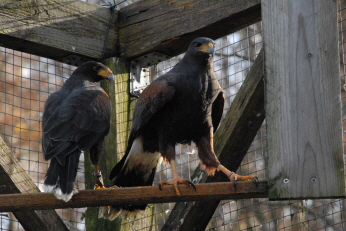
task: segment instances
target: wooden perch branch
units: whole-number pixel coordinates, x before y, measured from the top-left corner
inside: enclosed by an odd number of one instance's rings
[[[82,190],[75,194],[69,202],[65,202],[61,200],[56,199],[54,195],[50,193],[13,194],[6,194],[0,195],[0,212],[9,212],[26,210],[42,210],[64,208],[95,207],[102,206],[128,204],[157,203],[175,202],[183,200],[185,201],[234,199],[243,198],[263,198],[267,197],[268,185],[266,181],[262,181],[257,183],[249,182],[238,182],[235,186],[232,182],[200,184],[196,184],[196,192],[192,186],[180,185],[179,189],[182,195],[182,199],[176,195],[173,186],[163,186],[161,191],[158,186],[134,187],[110,189],[88,190]]]

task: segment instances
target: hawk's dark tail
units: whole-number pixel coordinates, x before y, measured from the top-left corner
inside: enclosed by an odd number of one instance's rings
[[[79,160],[80,154],[81,154],[79,150],[72,153],[67,156],[65,161],[65,165],[61,165],[56,158],[52,158],[50,165],[47,172],[43,187],[45,192],[53,192],[57,198],[66,201],[70,200],[73,195],[73,191],[74,185],[76,178]]]
[[[126,155],[123,158],[113,169],[117,169],[116,173],[116,177],[114,181],[114,185],[120,187],[127,187],[148,186],[152,185],[158,164],[161,162],[161,154],[158,152],[150,153],[152,152],[144,152],[142,148],[141,140],[136,139],[133,144],[130,152]],[[103,217],[112,220],[121,214],[125,217],[133,216],[141,210],[145,210],[147,204],[143,204],[139,205],[133,205],[106,207],[101,207],[99,211],[99,218]]]

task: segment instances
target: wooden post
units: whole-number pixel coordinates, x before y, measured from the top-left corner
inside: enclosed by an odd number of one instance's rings
[[[112,186],[112,181],[109,180],[109,175],[112,169],[124,154],[126,148],[130,121],[130,102],[129,88],[130,84],[129,71],[129,64],[126,60],[118,58],[111,58],[104,61],[105,64],[113,71],[114,77],[114,82],[103,81],[101,85],[109,95],[112,103],[112,113],[110,133],[108,135],[105,139],[104,150],[103,154],[101,157],[99,164],[103,177],[106,188]],[[86,214],[86,224],[87,230],[98,230],[101,226],[103,230],[120,230],[121,220],[119,219],[112,221],[104,219],[98,219],[98,208],[88,208]],[[85,171],[86,187],[89,189],[93,188],[95,183],[93,174],[94,170],[88,156],[85,157]]]
[[[271,184],[269,199],[329,198],[344,197],[345,193],[342,141],[341,110],[338,52],[337,11],[337,1],[310,0],[280,1],[262,0],[262,12],[265,55],[266,105],[268,152],[268,177]]]
[[[40,192],[40,191],[28,174],[22,167],[19,161],[15,158],[13,153],[9,149],[0,137],[0,194],[21,193],[36,193]],[[59,231],[65,231],[69,230],[61,219],[58,215],[54,210],[40,211],[30,210],[26,210],[22,211],[18,211],[13,213],[25,230]],[[2,204],[7,203],[3,202]]]

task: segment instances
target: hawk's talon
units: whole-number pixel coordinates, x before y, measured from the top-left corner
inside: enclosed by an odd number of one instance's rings
[[[236,185],[237,183],[237,176],[234,176],[233,179],[234,184]]]
[[[234,186],[235,192],[237,188],[237,177],[235,176],[233,178]]]
[[[159,189],[162,190],[162,186],[165,185],[173,185],[174,188],[176,192],[176,195],[179,196],[181,195],[178,188],[178,184],[184,184],[190,186],[192,186],[195,190],[196,192],[196,188],[194,184],[189,180],[178,178],[177,178],[170,181],[160,181],[159,184]]]
[[[94,185],[94,190],[101,189],[105,189],[105,187],[103,186],[101,186],[97,184]]]
[[[194,188],[195,192],[196,191],[196,187],[195,186],[190,180],[186,180],[186,184],[187,183]]]
[[[172,182],[164,181],[159,181],[159,188],[162,192],[163,189],[162,188],[163,185],[170,185],[171,183]]]
[[[95,184],[94,189],[106,188],[104,186],[104,184],[102,176],[101,171],[96,171],[94,172],[95,180]]]
[[[258,182],[259,180],[257,176],[256,176],[252,177],[252,178],[255,183],[256,187],[258,187]]]
[[[229,173],[231,174],[227,174],[229,177],[230,181],[234,183],[235,190],[238,182],[239,181],[246,181],[246,182],[250,181],[255,182],[257,188],[258,182],[259,180],[257,176],[253,175],[247,176],[238,175],[233,172]],[[232,176],[234,177],[231,177]]]

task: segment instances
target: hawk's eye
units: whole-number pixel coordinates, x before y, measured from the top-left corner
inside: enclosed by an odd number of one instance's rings
[[[97,66],[99,65],[95,66],[92,68],[96,71],[99,71],[101,68],[101,66]]]
[[[197,47],[197,48],[202,46],[202,43],[197,43],[196,42],[195,47]]]

